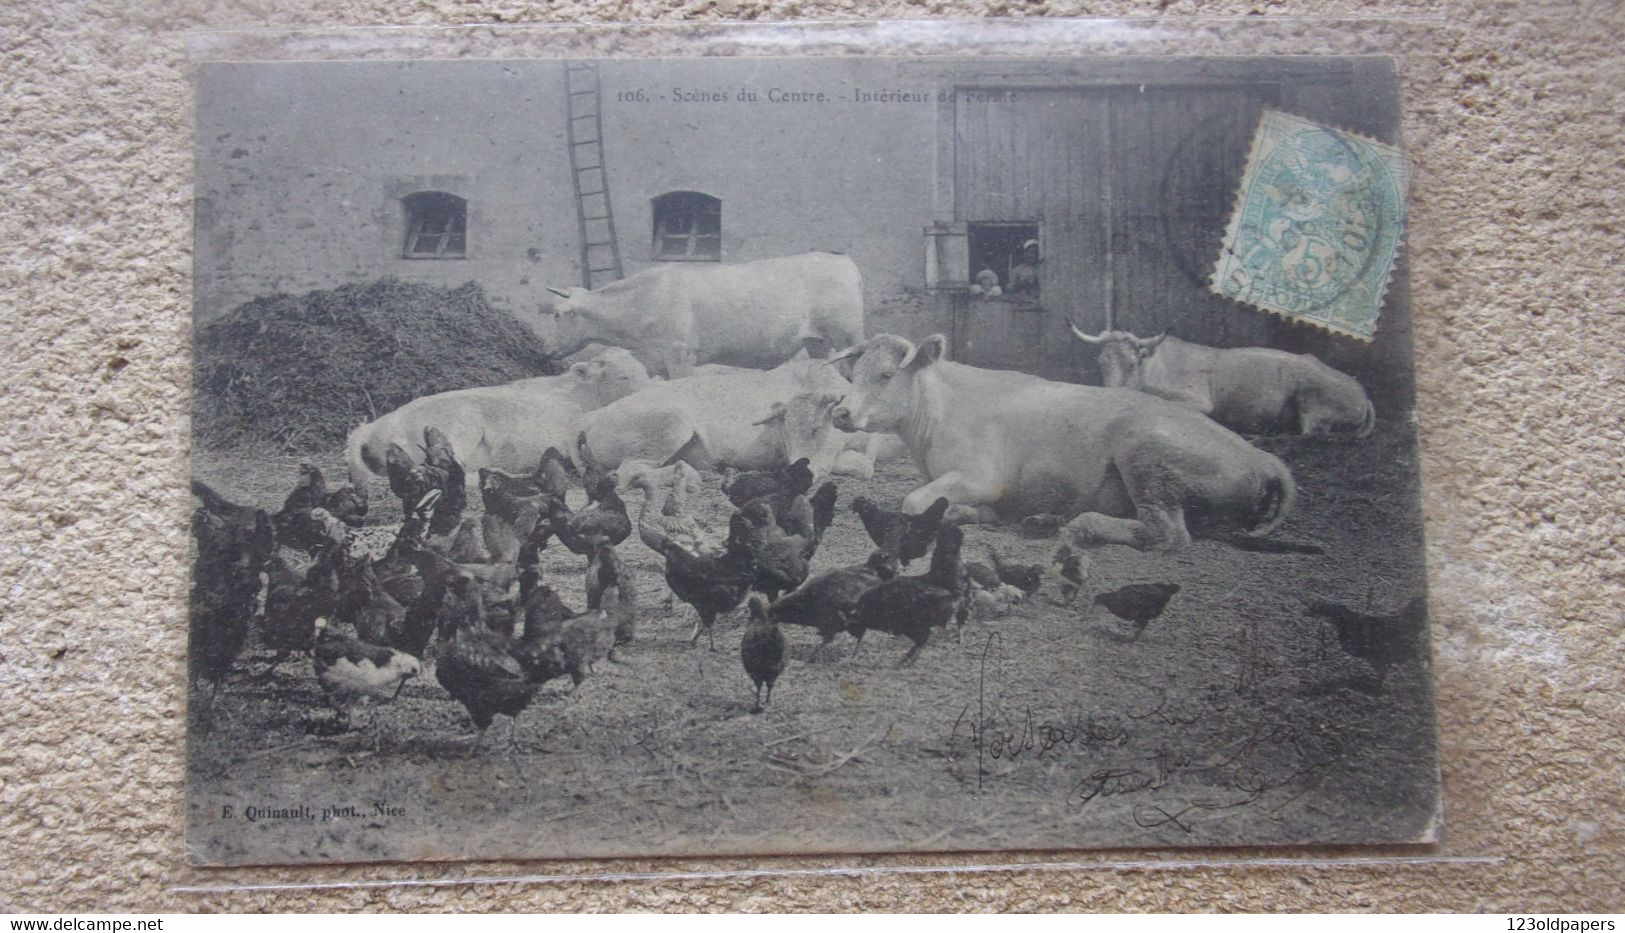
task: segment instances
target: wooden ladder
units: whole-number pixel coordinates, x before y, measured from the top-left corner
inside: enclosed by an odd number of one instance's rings
[[[566,61],[564,65],[567,112],[567,135],[572,177],[576,198],[583,284],[588,288],[624,277],[613,219],[602,140],[601,99],[597,63],[589,61]]]

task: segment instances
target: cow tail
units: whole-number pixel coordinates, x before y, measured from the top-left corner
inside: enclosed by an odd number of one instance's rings
[[[1374,406],[1367,398],[1365,406],[1364,418],[1361,425],[1356,434],[1356,437],[1361,439],[1365,438],[1371,434],[1375,426],[1376,417]]]
[[[1290,471],[1282,461],[1270,455],[1264,455],[1269,457],[1271,469],[1270,475],[1266,478],[1255,511],[1256,523],[1247,533],[1252,536],[1261,537],[1269,535],[1289,516],[1295,503],[1296,487]]]

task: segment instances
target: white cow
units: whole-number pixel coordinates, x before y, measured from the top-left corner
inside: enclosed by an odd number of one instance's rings
[[[753,470],[781,466],[806,456],[816,473],[829,472],[847,437],[832,429],[831,412],[851,387],[834,367],[821,360],[793,360],[772,370],[692,377],[660,383],[603,407],[586,418],[578,449],[582,463],[613,471],[624,461],[636,460],[658,465],[680,459],[700,468]]]
[[[651,370],[670,378],[689,374],[696,363],[720,363],[756,367],[775,367],[801,350],[818,358],[861,341],[864,332],[861,275],[850,257],[828,253],[810,253],[738,264],[662,263],[597,289],[547,289],[555,298],[544,303],[533,326],[556,355],[568,355],[593,341],[634,350]]]
[[[527,472],[536,468],[544,451],[551,446],[567,454],[574,449],[582,415],[644,388],[651,381],[643,365],[625,349],[612,348],[592,360],[577,362],[560,375],[525,379],[503,385],[456,390],[419,398],[351,432],[346,448],[352,483],[361,488],[369,474],[385,476],[385,453],[393,441],[420,460],[425,427],[434,427],[446,434],[472,482],[482,467],[494,467],[511,472]]]
[[[1250,434],[1295,431],[1301,434],[1340,433],[1364,439],[1375,426],[1375,409],[1358,381],[1309,354],[1295,354],[1264,347],[1217,348],[1187,342],[1166,334],[1144,339],[1129,332],[1110,330],[1091,336],[1072,324],[1070,329],[1081,342],[1100,347],[1099,364],[1107,387],[1134,389],[1193,408],[1234,430]]]
[[[956,515],[986,520],[1045,513],[1077,516],[1067,528],[1081,543],[1113,542],[1145,549],[1167,549],[1188,543],[1187,510],[1230,522],[1255,535],[1267,534],[1289,515],[1296,493],[1291,474],[1281,461],[1197,412],[1133,391],[1066,384],[1019,373],[975,368],[944,360],[946,339],[939,333],[916,345],[896,335],[879,335],[841,355],[840,361],[850,365],[852,391],[832,414],[837,428],[844,431],[892,432],[901,437],[929,481],[903,499],[904,512],[919,513],[939,497],[948,497]]]

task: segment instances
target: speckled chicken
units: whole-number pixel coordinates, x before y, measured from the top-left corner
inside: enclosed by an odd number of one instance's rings
[[[606,543],[601,543],[588,566],[585,583],[588,611],[602,611],[613,636],[612,645],[606,654],[614,661],[614,647],[630,644],[635,639],[637,616],[637,593],[634,577],[614,546]]]
[[[421,674],[421,664],[418,658],[401,651],[335,633],[329,626],[327,618],[318,618],[315,623],[317,633],[312,654],[315,674],[330,704],[334,707],[341,727],[349,729],[353,705],[370,700],[391,702],[398,696],[406,681]]]
[[[852,508],[859,516],[873,543],[895,557],[906,567],[912,560],[925,556],[934,540],[949,505],[947,498],[939,497],[922,513],[911,515],[884,508],[866,497],[858,497],[852,501]]]
[[[1030,598],[1041,588],[1043,580],[1043,566],[1038,564],[1024,564],[1007,560],[993,546],[988,546],[987,551],[1000,582],[1018,589],[1026,598]]]
[[[630,487],[643,491],[644,498],[639,510],[636,526],[640,540],[651,549],[661,553],[665,547],[679,547],[695,557],[720,552],[724,540],[710,526],[684,511],[680,500],[683,494],[675,477],[670,487],[659,483],[657,472],[639,472],[631,481]]]
[[[868,590],[860,597],[849,629],[860,643],[867,630],[878,630],[909,638],[913,645],[900,661],[899,666],[911,663],[928,640],[931,628],[944,627],[956,617],[962,627],[969,608],[968,583],[960,563],[963,533],[956,525],[942,525],[937,533],[935,549],[929,570],[921,576],[895,577]]]
[[[752,593],[748,600],[750,620],[743,634],[741,644],[741,658],[745,670],[755,686],[755,703],[751,711],[758,714],[766,704],[770,704],[774,686],[785,667],[785,638],[775,621],[766,598],[759,594]],[[765,704],[763,698],[764,686],[766,690]]]
[[[1059,588],[1063,605],[1070,607],[1086,578],[1087,558],[1068,545],[1061,545],[1054,554],[1053,562],[1057,567],[1061,582]]]

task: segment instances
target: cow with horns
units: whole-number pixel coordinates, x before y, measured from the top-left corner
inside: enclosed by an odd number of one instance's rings
[[[903,440],[929,481],[903,499],[904,512],[921,513],[940,496],[949,499],[951,519],[988,521],[1044,513],[1076,516],[1066,530],[1079,544],[1118,543],[1144,549],[1170,549],[1190,542],[1187,512],[1258,535],[1268,534],[1287,517],[1295,499],[1295,486],[1287,465],[1217,423],[1189,409],[1136,392],[1055,382],[1016,372],[988,370],[946,361],[946,337],[932,334],[917,346],[899,335],[879,334],[833,359],[850,371],[851,391],[831,414],[838,430],[895,433]]]
[[[1197,410],[1233,430],[1247,434],[1265,434],[1295,431],[1304,435],[1341,433],[1364,439],[1375,425],[1375,410],[1361,385],[1352,377],[1329,366],[1313,356],[1259,347],[1223,349],[1187,342],[1166,333],[1146,339],[1127,331],[1107,330],[1092,336],[1069,324],[1077,340],[1100,348],[1099,363],[1106,387],[1137,390]]]

